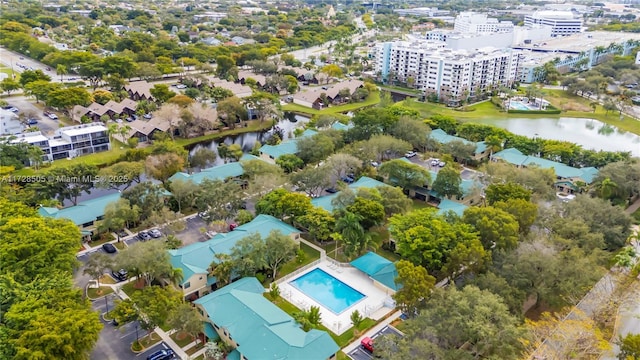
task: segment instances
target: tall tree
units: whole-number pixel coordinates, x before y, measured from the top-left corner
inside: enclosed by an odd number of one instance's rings
[[[486,207],[471,207],[466,209],[463,216],[462,221],[474,227],[478,232],[483,245],[486,250],[495,249],[513,249],[517,246],[518,240],[518,233],[519,229],[517,220],[508,213],[502,210],[490,206]]]
[[[224,220],[233,217],[241,207],[244,195],[240,186],[237,182],[231,181],[226,182],[219,180],[213,180],[205,179],[199,186],[195,194],[195,206],[199,212],[203,213],[204,218],[208,221],[219,220]]]
[[[176,329],[180,332],[190,335],[193,340],[197,335],[203,331],[204,322],[202,317],[195,307],[187,303],[181,303],[175,307],[175,309],[169,314],[167,323],[174,329]]]
[[[272,231],[265,240],[266,249],[264,255],[266,265],[273,271],[272,275],[272,279],[276,280],[277,271],[286,262],[294,258],[299,247],[297,243],[289,236],[277,231]]]
[[[421,187],[427,185],[431,182],[431,174],[424,168],[422,166],[401,160],[392,160],[382,164],[379,168],[379,173],[386,177],[391,182],[406,190],[410,190],[416,187]]]
[[[97,185],[100,187],[112,189],[118,189],[122,191],[126,191],[131,186],[135,183],[139,184],[141,180],[141,177],[144,172],[144,164],[141,162],[129,162],[126,161],[122,162],[117,162],[116,164],[100,169],[98,173],[98,177],[99,181]]]
[[[365,237],[366,236],[365,231],[360,222],[363,217],[350,212],[345,212],[336,222],[336,232],[340,235],[340,239],[343,243],[343,253],[349,258],[358,252]]]
[[[170,153],[164,154],[152,155],[148,157],[145,162],[145,168],[148,175],[153,178],[160,181],[164,184],[172,175],[184,168],[185,163],[184,158],[176,154]]]
[[[463,194],[461,187],[461,181],[460,172],[454,168],[451,164],[447,164],[445,167],[438,171],[436,178],[433,183],[432,188],[440,195],[444,197],[450,198],[454,196],[457,197],[461,197]]]
[[[230,252],[230,256],[235,266],[235,270],[240,277],[254,276],[260,270],[264,268],[267,264],[265,257],[267,249],[264,241],[258,233],[254,233],[247,236],[238,241],[232,248]]]
[[[111,257],[104,253],[96,253],[91,256],[85,265],[85,270],[84,268],[83,273],[92,277],[92,279],[96,280],[98,287],[100,286],[100,277],[104,274],[106,270],[111,268],[113,263]]]
[[[415,265],[408,261],[404,260],[400,260],[396,264],[398,275],[395,282],[399,288],[393,297],[405,314],[411,317],[415,316],[423,309],[427,299],[435,286],[435,278],[427,273],[426,269],[419,265]]]

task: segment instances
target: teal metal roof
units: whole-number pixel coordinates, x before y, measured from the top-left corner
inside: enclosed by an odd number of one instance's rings
[[[439,209],[438,214],[442,215],[443,214],[449,211],[453,211],[456,215],[461,216],[462,216],[464,212],[464,211],[469,207],[465,205],[448,199],[442,199],[437,207]]]
[[[235,349],[229,353],[226,357],[226,360],[242,360],[239,352],[237,352],[239,351]]]
[[[208,269],[213,261],[217,259],[215,254],[229,254],[234,245],[240,240],[252,234],[257,233],[261,235],[263,239],[267,237],[271,231],[278,230],[286,235],[300,232],[299,230],[269,215],[260,214],[249,223],[239,226],[232,231],[227,233],[219,233],[207,241],[203,242],[197,242],[175,250],[168,250],[170,257],[170,261],[173,267],[182,269],[184,282],[187,282],[195,274],[203,274],[208,276]],[[216,280],[209,277],[208,282]]]
[[[332,129],[341,131],[345,131],[350,129],[353,127],[353,123],[345,124],[339,122],[335,122],[331,127]]]
[[[178,180],[189,181],[199,184],[206,179],[213,180],[225,180],[229,178],[238,177],[244,175],[244,170],[241,163],[243,161],[261,159],[249,154],[245,154],[241,157],[240,162],[233,162],[212,167],[204,169],[200,173],[189,174],[182,172],[178,172],[169,178],[170,181],[174,181]]]
[[[593,167],[579,168],[572,167],[559,162],[554,161],[533,156],[528,156],[523,154],[518,150],[514,148],[509,148],[493,154],[493,157],[503,160],[511,164],[519,166],[529,166],[534,165],[544,169],[553,169],[557,177],[564,178],[580,178],[588,184],[593,182],[598,173],[597,169]]]
[[[297,154],[297,141],[301,138],[309,137],[314,135],[318,133],[316,130],[306,129],[302,134],[302,135],[296,138],[286,140],[277,145],[263,145],[259,150],[261,154],[265,154],[269,156],[274,159],[278,159],[280,156],[292,154]]]
[[[220,339],[219,335],[215,330],[211,323],[205,321],[204,326],[204,333],[207,337],[209,341],[214,341],[214,342]]]
[[[474,154],[478,154],[483,152],[487,150],[487,146],[484,141],[478,142],[473,142],[463,138],[447,134],[446,132],[440,129],[432,130],[429,136],[433,139],[437,141],[442,144],[446,144],[453,141],[461,141],[466,144],[471,144],[475,145]]]
[[[382,186],[389,186],[389,185],[369,177],[363,176],[353,183],[348,185],[348,187],[354,190],[361,188],[376,188]],[[335,193],[333,194],[310,199],[313,206],[322,208],[330,212],[334,211],[334,207],[332,201],[339,193]]]
[[[381,283],[392,290],[396,291],[401,287],[394,282],[398,275],[395,264],[383,257],[373,252],[368,252],[368,253],[352,261],[350,264],[357,269],[362,271],[373,279]]]
[[[227,331],[238,345],[237,351],[247,359],[265,359],[326,360],[340,349],[327,332],[315,330],[304,332],[293,318],[263,296],[264,288],[256,278],[251,277],[241,279],[199,299],[193,302],[203,308],[207,316],[213,323]]]
[[[95,221],[100,217],[104,216],[104,212],[107,205],[120,199],[121,195],[118,191],[117,193],[107,195],[93,199],[80,202],[76,205],[61,209],[49,207],[42,207],[38,209],[38,213],[43,216],[60,219],[69,219],[75,224],[79,226],[83,224]]]

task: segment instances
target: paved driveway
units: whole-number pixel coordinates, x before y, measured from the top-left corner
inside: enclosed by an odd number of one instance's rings
[[[97,360],[112,360],[135,359],[145,359],[147,355],[164,348],[165,349],[170,347],[163,342],[160,342],[147,349],[143,353],[137,354],[133,353],[130,349],[131,344],[136,340],[136,328],[137,322],[125,324],[118,328],[110,323],[101,320],[104,326],[99,335],[98,341],[90,356],[90,359]],[[118,297],[114,294],[110,294],[103,298],[93,301],[92,308],[101,313],[107,312],[107,307],[110,311],[114,306],[114,300]],[[140,338],[147,334],[146,332],[138,327],[137,334]]]
[[[56,129],[59,129],[61,123],[57,120],[50,119],[43,114],[43,103],[36,104],[35,101],[23,96],[14,96],[12,97],[8,97],[4,99],[9,104],[18,108],[19,110],[18,115],[27,118],[34,118],[39,122],[33,126],[37,127],[46,135],[53,136]]]
[[[369,360],[374,358],[374,356],[360,346],[347,354],[351,359],[356,360]],[[392,335],[403,336],[398,330],[391,326],[386,326],[371,337],[374,341],[375,345],[375,340],[378,336],[385,335]]]

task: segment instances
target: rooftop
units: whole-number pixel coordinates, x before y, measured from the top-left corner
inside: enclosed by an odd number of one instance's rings
[[[182,172],[178,172],[169,178],[169,181],[181,180],[194,182],[195,184],[199,184],[206,179],[211,180],[225,180],[229,178],[238,177],[244,174],[244,170],[241,163],[242,161],[259,160],[260,158],[249,154],[245,154],[241,157],[240,162],[233,162],[212,167],[204,169],[197,173],[190,174]]]
[[[328,333],[314,329],[308,332],[304,332],[293,318],[268,300],[263,296],[264,288],[256,278],[243,278],[193,302],[205,310],[208,319],[219,327],[226,329],[238,346],[236,350],[248,359],[286,359],[325,360],[337,352],[339,348]]]
[[[484,141],[478,142],[472,142],[463,138],[455,136],[449,135],[444,131],[440,129],[436,129],[431,131],[430,137],[442,144],[446,144],[453,141],[461,141],[466,144],[472,144],[476,146],[474,154],[478,154],[486,151],[487,147]]]
[[[493,154],[493,158],[497,158],[518,166],[529,166],[534,165],[544,169],[554,169],[557,177],[564,178],[580,178],[588,184],[593,182],[599,171],[594,167],[578,168],[572,167],[561,163],[538,157],[525,155],[515,148],[509,148]]]
[[[381,283],[385,286],[395,291],[399,290],[400,286],[394,281],[398,276],[397,270],[394,263],[379,255],[369,251],[368,253],[352,261],[350,264],[354,267],[371,277],[372,279]]]
[[[60,128],[55,133],[59,135],[63,134],[69,136],[74,136],[87,134],[104,131],[108,131],[107,130],[103,123],[96,122],[94,123],[86,124],[66,127]]]
[[[261,214],[248,223],[239,226],[230,232],[217,234],[207,241],[194,243],[175,250],[168,250],[170,256],[170,260],[173,267],[182,269],[184,282],[187,282],[195,274],[207,274],[209,266],[216,259],[215,255],[221,253],[228,254],[237,241],[250,235],[256,233],[260,234],[264,239],[272,230],[278,230],[287,235],[300,232],[299,230],[271,216],[267,215]]]
[[[348,185],[348,187],[354,190],[361,188],[374,188],[382,186],[389,186],[389,185],[374,179],[364,176],[353,183]],[[311,200],[312,205],[316,207],[322,208],[330,212],[334,210],[334,207],[332,203],[333,199],[337,197],[338,193],[335,193],[330,195],[318,197]]]
[[[81,202],[76,205],[61,209],[50,207],[42,207],[38,209],[38,213],[43,216],[60,219],[69,219],[75,224],[79,226],[83,224],[95,221],[100,217],[104,216],[104,212],[107,205],[120,199],[121,194],[119,192],[92,199]]]
[[[277,159],[281,156],[289,154],[297,154],[297,141],[298,139],[315,135],[317,132],[313,130],[307,129],[303,133],[300,137],[295,138],[286,140],[277,145],[266,145],[262,146],[259,150],[261,154],[265,154],[269,156],[274,159]]]

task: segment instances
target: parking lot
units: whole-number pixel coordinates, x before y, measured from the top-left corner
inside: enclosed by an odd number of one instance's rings
[[[9,105],[14,106],[19,109],[18,116],[26,118],[35,118],[39,123],[32,125],[39,128],[44,135],[53,136],[54,133],[60,126],[59,120],[54,120],[50,119],[43,114],[43,108],[37,106],[43,103],[38,104],[24,96],[13,96],[5,99]]]
[[[359,346],[347,354],[351,359],[356,360],[367,360],[375,358],[371,353]],[[375,348],[375,339],[382,335],[392,335],[403,336],[398,330],[391,326],[386,326],[371,337],[374,342],[374,350]]]

